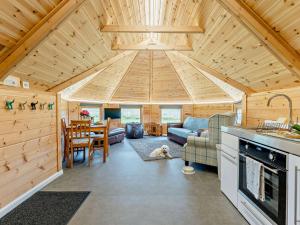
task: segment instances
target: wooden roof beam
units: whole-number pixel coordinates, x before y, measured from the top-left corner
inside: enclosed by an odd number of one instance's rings
[[[215,77],[218,79],[223,81],[234,87],[239,90],[243,91],[246,95],[249,95],[255,93],[256,91],[247,86],[246,86],[239,82],[221,73],[216,70],[209,67],[189,57],[178,52],[175,52],[173,53],[178,55],[178,56],[183,58],[188,62],[195,68],[199,70],[202,70]]]
[[[114,25],[105,25],[102,27],[100,27],[100,31],[103,32],[113,32],[134,33],[203,33],[204,29],[198,26],[151,26],[131,25],[124,26]]]
[[[100,73],[102,70],[125,57],[126,57],[134,52],[128,51],[122,53],[117,55],[114,57],[87,70],[67,80],[62,83],[55,86],[46,91],[59,92],[76,83],[81,81],[89,76],[95,75],[95,73]]]
[[[300,56],[295,49],[290,46],[280,35],[280,34],[273,30],[261,17],[257,15],[255,11],[250,8],[246,3],[240,0],[217,0],[221,5],[239,21],[264,44],[275,57],[289,70],[294,74],[300,77]]]
[[[30,51],[34,48],[50,33],[69,15],[81,5],[85,0],[62,0],[54,9],[50,11],[48,15],[47,15],[37,24],[28,32],[27,32],[23,38],[19,40],[15,46],[8,52],[2,60],[0,66],[0,79],[5,79],[9,70],[16,66]]]
[[[150,44],[142,44],[144,43],[136,44],[132,44],[128,45],[124,44],[117,44],[113,43],[111,49],[112,50],[117,50],[115,51],[124,50],[155,50],[174,51],[193,51],[193,48],[189,45],[169,45],[160,43]]]

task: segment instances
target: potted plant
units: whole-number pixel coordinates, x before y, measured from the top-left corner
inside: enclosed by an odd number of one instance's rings
[[[81,119],[90,119],[90,115],[89,111],[85,110],[82,110],[80,113]]]

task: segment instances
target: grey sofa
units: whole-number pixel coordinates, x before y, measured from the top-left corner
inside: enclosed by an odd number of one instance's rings
[[[200,132],[204,129],[208,129],[208,120],[209,119],[205,118],[187,117],[183,123],[169,123],[167,126],[167,133],[168,139],[176,142],[180,144],[184,145],[187,141],[188,136],[200,136]]]
[[[216,144],[220,144],[221,134],[221,126],[233,126],[235,121],[235,113],[227,113],[225,114],[218,114],[214,115],[209,118],[208,126],[209,126],[207,134],[203,134],[199,137],[191,136],[188,137],[187,142],[184,146],[182,154],[183,161],[184,159],[187,166],[190,162],[194,162],[213,166],[217,166],[217,153]]]

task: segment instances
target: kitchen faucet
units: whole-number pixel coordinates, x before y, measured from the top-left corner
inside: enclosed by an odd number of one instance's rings
[[[277,94],[268,99],[267,107],[268,105],[269,107],[271,102],[274,98],[279,97],[283,97],[287,99],[289,103],[289,127],[290,125],[289,129],[293,124],[292,115],[292,101],[290,97],[284,94]]]

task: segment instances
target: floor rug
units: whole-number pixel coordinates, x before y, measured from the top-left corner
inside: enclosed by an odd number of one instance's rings
[[[79,208],[84,201],[88,196],[90,192],[60,192],[44,191],[40,191],[24,202],[2,218],[0,220],[0,225],[66,225]]]
[[[163,145],[168,145],[170,149],[170,153],[173,159],[174,158],[180,158],[181,156],[181,152],[183,147],[175,143],[170,141],[165,137],[157,137],[145,136],[144,138],[140,139],[127,139],[130,144],[138,154],[144,161],[148,161],[164,159],[166,158],[158,157],[154,157],[156,158],[149,157],[149,155],[153,150],[162,146]]]

